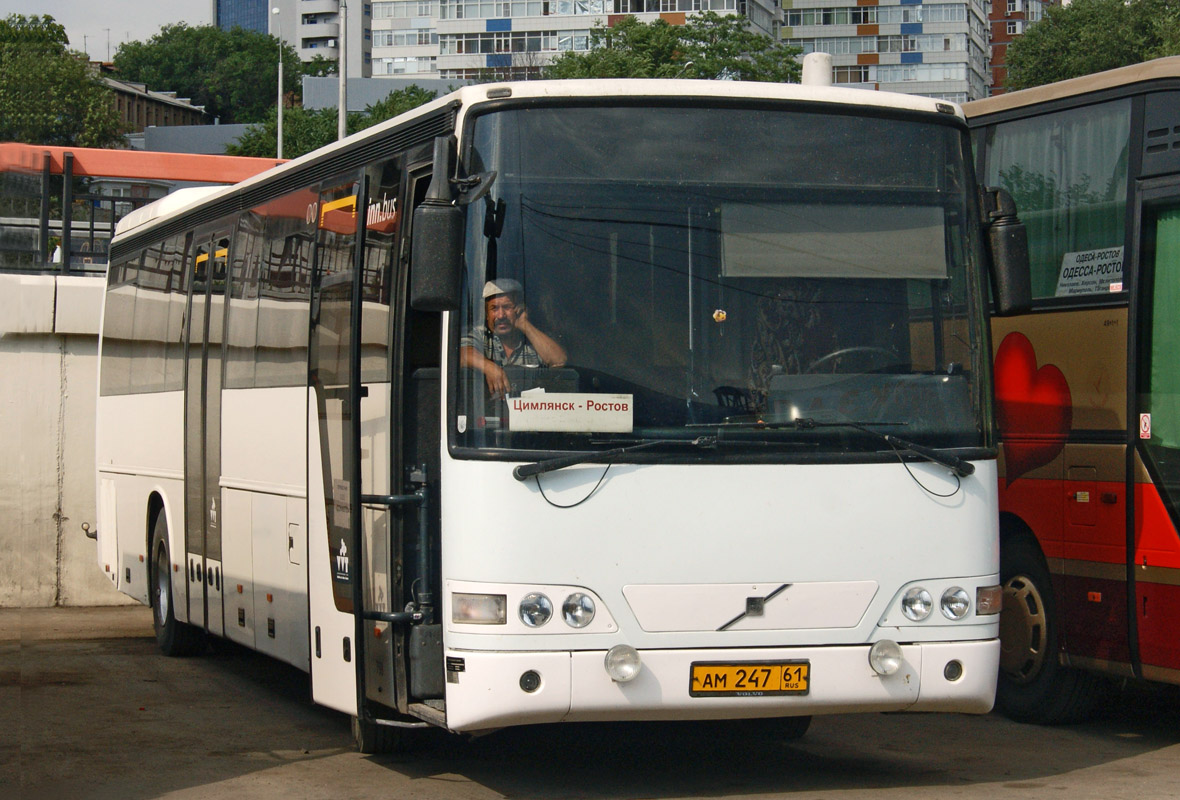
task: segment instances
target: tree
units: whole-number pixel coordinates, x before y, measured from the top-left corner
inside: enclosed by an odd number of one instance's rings
[[[295,158],[336,140],[337,132],[337,114],[335,108],[326,108],[311,110],[300,107],[284,108],[283,117],[283,127],[284,157]],[[276,109],[271,107],[262,121],[249,126],[236,142],[227,146],[226,151],[227,155],[273,158],[277,156],[277,118]]]
[[[44,46],[56,51],[65,51],[69,43],[65,28],[48,15],[27,17],[14,14],[0,21],[0,42],[7,44],[16,44]]]
[[[692,77],[755,81],[796,82],[800,81],[801,67],[796,58],[802,51],[798,48],[788,46],[765,35],[750,30],[743,18],[734,15],[720,16],[712,11],[689,19],[682,29]]]
[[[565,51],[547,67],[541,70],[545,79],[585,78],[649,78],[674,77],[683,70],[688,60],[682,50],[681,31],[661,18],[649,23],[640,22],[636,17],[628,15],[612,26],[597,25],[590,33],[590,49],[585,52]]]
[[[139,82],[159,91],[174,91],[206,109],[207,113],[226,123],[251,123],[264,119],[275,102],[280,41],[270,35],[237,28],[227,31],[210,26],[193,27],[181,23],[165,26],[147,42],[129,42],[120,46],[114,58],[114,65],[121,79]],[[303,69],[295,50],[288,45],[281,45],[284,71],[284,94],[300,97]]]
[[[284,157],[297,157],[336,141],[338,130],[338,117],[336,108],[326,108],[311,110],[298,107],[284,109],[283,124]],[[386,98],[367,107],[365,112],[349,112],[346,124],[348,133],[352,134],[433,100],[437,93],[417,86],[411,86],[390,93]],[[234,155],[272,158],[276,156],[277,132],[277,111],[272,107],[263,121],[250,127],[238,140],[227,148],[227,154]]]
[[[684,25],[672,25],[661,19],[645,24],[633,16],[626,16],[612,26],[599,26],[591,31],[591,49],[585,53],[565,52],[541,72],[545,78],[684,78],[792,82],[799,81],[800,66],[796,59],[800,51],[750,29],[743,18],[734,15],[720,16],[712,11],[690,17]]]
[[[49,145],[102,147],[118,143],[122,132],[113,93],[90,68],[84,54],[69,51],[66,30],[49,16],[10,15],[0,23],[0,140]]]
[[[1049,7],[1041,20],[1032,25],[1007,48],[1007,89],[1022,89],[1137,63],[1163,56],[1180,54],[1180,0],[1074,0],[1070,5]]]
[[[355,121],[356,127],[352,127],[354,121],[351,115],[349,121],[349,133],[353,133],[404,113],[434,100],[437,96],[437,92],[424,89],[415,84],[402,89],[393,91],[382,100],[368,106],[364,112],[358,115]]]
[[[309,61],[303,63],[301,69],[302,76],[321,77],[334,76],[338,74],[338,59],[331,59],[321,55],[316,55]]]

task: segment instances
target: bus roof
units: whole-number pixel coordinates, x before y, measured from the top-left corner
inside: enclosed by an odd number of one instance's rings
[[[1180,56],[1172,56],[1027,89],[1003,94],[964,104],[962,108],[968,118],[972,119],[1056,100],[1079,96],[1155,80],[1180,78]]]
[[[956,104],[911,95],[838,87],[822,87],[765,82],[713,81],[689,79],[581,79],[577,80],[548,80],[484,84],[465,87],[418,108],[369,128],[242,182],[241,186],[245,187],[285,171],[297,169],[305,162],[322,158],[359,140],[377,135],[416,116],[424,115],[449,103],[457,103],[464,110],[480,103],[511,99],[538,98],[550,99],[573,98],[636,98],[735,99],[802,101],[952,115],[965,120],[962,110]]]
[[[388,130],[452,105],[459,109],[459,126],[463,112],[481,103],[535,98],[540,99],[629,98],[633,99],[682,98],[688,100],[731,99],[805,102],[932,114],[965,121],[963,110],[954,103],[910,95],[840,87],[758,82],[652,79],[583,79],[484,84],[466,87],[269,170],[245,179],[241,183],[211,191],[201,197],[190,194],[185,202],[163,204],[167,197],[128,216],[116,229],[116,239],[184,210],[204,205],[223,195],[246,191],[260,184],[300,170],[311,163],[331,158],[335,152],[346,150],[371,137],[379,137]]]
[[[133,210],[117,222],[115,235],[119,236],[149,223],[158,218],[169,216],[190,206],[194,206],[203,200],[226,190],[227,186],[202,186],[178,189],[153,202]]]

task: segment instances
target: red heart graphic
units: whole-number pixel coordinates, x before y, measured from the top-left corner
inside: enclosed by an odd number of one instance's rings
[[[998,349],[995,360],[996,417],[1003,445],[1006,464],[1006,481],[1008,485],[1031,470],[1049,463],[1062,451],[1072,424],[1072,398],[1068,383],[1060,369],[1049,363],[1037,369],[1036,353],[1029,339],[1021,333],[1013,332],[1006,336]]]

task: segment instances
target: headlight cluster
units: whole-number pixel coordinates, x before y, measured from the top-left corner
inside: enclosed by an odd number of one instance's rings
[[[911,621],[920,622],[931,616],[934,608],[932,593],[922,586],[915,586],[907,590],[901,600],[901,609],[904,616]],[[954,621],[964,619],[972,609],[972,600],[970,594],[963,588],[956,586],[948,587],[942,594],[938,606],[944,618]],[[993,589],[999,587],[981,587],[977,590],[976,615],[994,614],[998,612],[992,599]]]
[[[593,599],[587,594],[575,591],[565,598],[561,606],[561,616],[565,623],[575,629],[586,627],[593,621],[596,609]],[[538,592],[531,592],[523,597],[519,605],[519,618],[527,626],[535,629],[544,625],[553,617],[553,604],[545,594]]]
[[[481,594],[454,592],[452,596],[452,622],[467,624],[502,625],[507,623],[508,596],[501,594]],[[543,627],[554,617],[555,605],[546,594],[540,591],[532,591],[525,594],[520,600],[517,607],[518,618],[526,627],[534,629]],[[596,603],[589,594],[573,590],[562,602],[560,608],[561,617],[568,626],[575,629],[585,628],[594,620],[596,613]]]

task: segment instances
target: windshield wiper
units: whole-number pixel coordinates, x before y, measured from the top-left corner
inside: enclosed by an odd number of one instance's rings
[[[798,430],[806,430],[820,428],[850,428],[878,438],[897,449],[911,452],[918,456],[951,469],[958,477],[966,477],[974,473],[976,467],[971,463],[952,454],[917,444],[893,435],[872,430],[868,425],[900,425],[906,423],[890,423],[884,422],[862,423],[846,421],[819,421],[812,418],[801,417],[793,420],[785,421],[752,421],[746,422],[736,421],[719,423],[707,426],[720,429],[775,430],[793,429]]]
[[[688,445],[700,448],[708,448],[717,445],[717,436],[702,436],[690,440],[676,439],[654,439],[608,450],[578,453],[546,459],[534,463],[516,466],[513,470],[513,477],[519,481],[524,481],[531,477],[576,465],[614,459],[622,455],[661,445]]]

